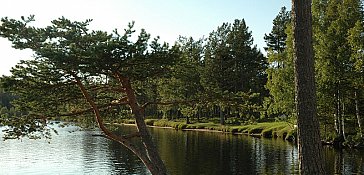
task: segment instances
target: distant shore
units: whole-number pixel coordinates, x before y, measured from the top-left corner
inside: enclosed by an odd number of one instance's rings
[[[294,127],[290,124],[286,122],[271,122],[259,123],[247,125],[222,125],[210,122],[206,123],[195,123],[187,124],[181,121],[171,121],[163,119],[159,120],[155,119],[148,119],[145,121],[148,127],[170,129],[185,131],[210,132],[220,133],[224,133],[238,135],[247,135],[255,137],[272,138],[280,138],[291,142],[295,141],[296,135],[296,131]],[[112,123],[118,125],[130,125],[135,126],[134,120],[122,120],[124,121]]]

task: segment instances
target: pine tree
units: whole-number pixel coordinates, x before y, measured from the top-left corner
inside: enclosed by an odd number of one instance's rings
[[[267,93],[264,87],[266,80],[266,75],[265,71],[267,67],[266,59],[262,54],[253,44],[253,40],[252,35],[247,26],[244,20],[235,20],[233,24],[225,23],[215,31],[211,32],[206,44],[204,62],[204,68],[202,76],[202,84],[206,92],[206,95],[217,100],[211,105],[218,109],[222,125],[223,123],[224,113],[228,113],[230,109],[229,105],[234,98],[240,98],[238,103],[242,104],[246,103],[246,98],[241,96],[246,96],[246,94],[250,94],[254,96],[254,104],[261,105]],[[241,115],[245,114],[250,115],[257,115],[255,111],[240,106],[245,110],[241,110]]]
[[[295,84],[297,108],[298,141],[299,159],[299,166],[300,174],[306,175],[318,175],[325,174],[322,147],[320,137],[320,126],[316,114],[316,90],[315,85],[314,62],[314,57],[312,41],[312,25],[311,4],[310,0],[306,1],[294,0],[292,3],[292,12],[293,30],[294,56],[295,78]]]
[[[158,89],[162,101],[167,102],[176,102],[170,105],[162,107],[165,113],[169,111],[173,110],[178,113],[179,112],[187,118],[186,122],[189,123],[190,117],[196,115],[198,111],[197,106],[200,102],[199,97],[202,93],[201,76],[203,47],[203,39],[195,40],[191,37],[179,37],[176,43],[176,47],[178,47],[180,53],[177,62],[172,66],[173,71],[170,77],[164,79],[159,82],[161,84]]]
[[[278,15],[277,15],[273,21],[273,26],[271,31],[268,35],[266,34],[265,33],[264,39],[267,45],[267,47],[263,48],[267,51],[274,52],[279,52],[277,53],[283,52],[286,46],[286,41],[287,35],[285,31],[289,22],[290,22],[290,12],[286,10],[286,7],[282,7]]]
[[[266,86],[271,96],[265,99],[265,109],[266,111],[264,115],[267,115],[271,117],[278,117],[282,119],[294,116],[294,81],[293,58],[293,46],[292,39],[293,35],[292,30],[290,26],[290,17],[286,15],[290,12],[286,12],[284,6],[273,22],[274,25],[271,32],[268,36],[272,36],[269,38],[265,37],[267,45],[268,55],[268,62],[270,66],[267,69],[268,78]],[[286,43],[284,45],[280,44],[278,45],[270,41],[277,41]],[[287,27],[282,27],[281,25],[285,25]],[[277,49],[279,45],[279,49]],[[284,34],[283,36],[282,31]]]
[[[132,42],[130,38],[134,32],[133,27],[134,23],[130,23],[124,34],[119,34],[116,30],[111,34],[101,31],[89,31],[88,26],[91,20],[83,22],[71,21],[63,17],[52,21],[52,25],[42,28],[31,27],[30,22],[35,20],[33,15],[26,19],[18,20],[6,18],[1,18],[0,36],[9,39],[17,49],[32,49],[35,53],[35,60],[22,61],[11,70],[12,76],[2,77],[2,86],[20,97],[15,103],[20,110],[29,112],[18,120],[7,122],[10,128],[6,134],[13,137],[32,136],[32,134],[43,133],[48,134],[46,124],[48,118],[54,116],[87,116],[90,112],[94,114],[96,122],[106,138],[113,140],[128,148],[140,158],[152,174],[167,174],[166,169],[163,162],[144,122],[142,107],[138,104],[136,95],[132,85],[132,81],[140,81],[161,75],[168,70],[169,65],[173,64],[176,52],[175,48],[171,48],[166,44],[160,44],[157,39],[149,43],[150,35],[142,29],[136,41]],[[113,133],[104,125],[104,118],[111,107],[126,105],[130,108],[135,119],[138,131],[130,135],[120,136]],[[138,147],[131,143],[131,138],[139,138],[142,147]]]

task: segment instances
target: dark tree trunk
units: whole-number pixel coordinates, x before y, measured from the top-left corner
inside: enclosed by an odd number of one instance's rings
[[[144,164],[150,171],[154,175],[163,175],[167,174],[166,168],[159,155],[156,147],[152,141],[151,137],[148,131],[145,123],[143,118],[142,111],[136,101],[135,95],[133,90],[128,79],[119,79],[128,97],[128,101],[136,120],[138,132],[129,135],[121,136],[116,135],[109,130],[105,127],[98,107],[93,99],[84,86],[79,77],[76,76],[76,74],[72,74],[75,79],[77,84],[86,100],[92,108],[95,115],[96,121],[99,127],[105,135],[106,138],[110,139],[119,143],[123,145],[132,151],[135,155],[139,157]],[[131,142],[130,139],[135,137],[140,137],[142,142],[144,146],[144,150],[140,149]]]
[[[218,108],[220,109],[219,112],[220,119],[220,123],[221,125],[225,125],[225,121],[223,109],[222,107]]]
[[[312,23],[311,4],[311,0],[292,0],[292,13],[294,37],[294,54],[295,76],[296,100],[298,132],[299,163],[300,174],[306,175],[320,175],[325,174],[323,157],[319,126],[319,122],[316,116],[316,93],[314,75],[314,65],[312,39]]]
[[[158,175],[162,175],[167,174],[167,171],[165,166],[160,156],[157,148],[148,130],[143,117],[140,106],[137,102],[135,94],[130,82],[128,78],[124,77],[119,77],[119,79],[123,87],[124,88],[129,101],[129,104],[135,117],[137,128],[140,134],[142,142],[144,146],[151,163],[151,168],[149,168],[152,174]]]

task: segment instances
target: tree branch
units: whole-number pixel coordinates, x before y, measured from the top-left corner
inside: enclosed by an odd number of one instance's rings
[[[171,105],[185,103],[190,103],[198,101],[196,100],[180,100],[182,101],[177,101],[161,102],[147,102],[142,105],[141,108],[144,109],[148,106],[151,105],[155,104],[156,105]]]
[[[121,138],[128,140],[129,140],[136,137],[140,137],[141,136],[139,132],[137,132],[130,134],[121,136]],[[99,136],[97,137],[103,137],[109,139],[108,136],[101,134],[92,134],[92,136],[97,136],[95,137]]]
[[[95,86],[89,87],[91,88],[87,90],[94,91],[102,90],[102,92],[109,91],[120,92],[124,93],[125,91],[125,89],[121,87],[112,87],[108,85],[102,85],[104,86],[99,87],[101,86]]]
[[[81,110],[69,113],[65,113],[59,115],[61,116],[71,116],[80,115],[88,112],[92,112],[94,110],[91,106],[91,108]],[[128,102],[121,102],[119,101],[117,102],[114,101],[112,102],[111,103],[98,106],[96,107],[99,109],[101,109],[113,106],[126,105],[128,105]]]

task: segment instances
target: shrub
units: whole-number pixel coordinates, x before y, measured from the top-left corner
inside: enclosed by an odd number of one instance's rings
[[[145,121],[146,125],[153,126],[155,121],[157,120],[155,119],[146,119]]]
[[[179,130],[186,129],[188,125],[186,124],[181,123],[177,125],[177,129]]]

